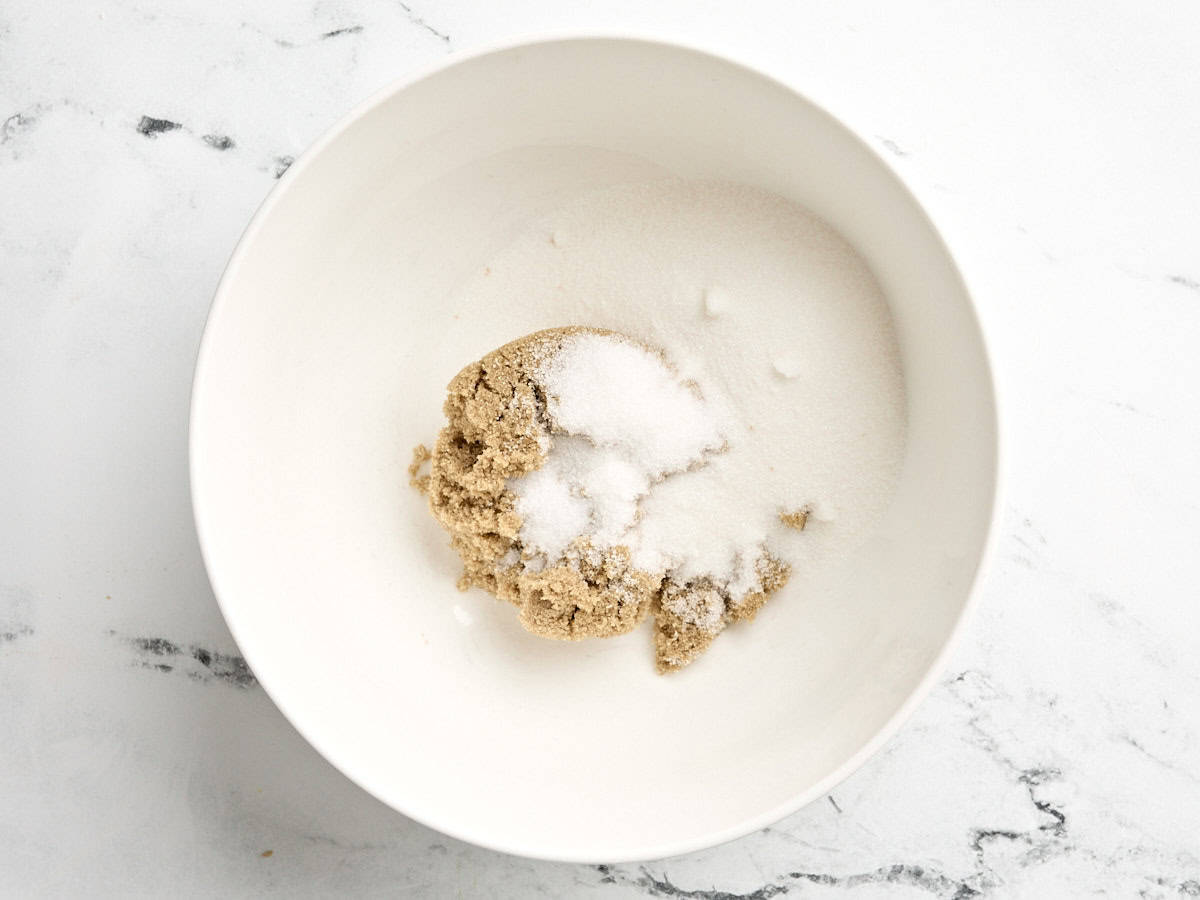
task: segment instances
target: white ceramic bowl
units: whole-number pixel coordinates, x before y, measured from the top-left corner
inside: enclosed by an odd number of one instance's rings
[[[692,49],[629,39],[583,38],[540,41],[459,59],[386,91],[355,111],[296,163],[257,214],[234,254],[215,298],[197,366],[191,421],[191,472],[196,521],[209,574],[228,624],[260,682],[300,732],[332,763],[381,800],[433,828],[488,847],[535,857],[598,862],[662,857],[725,841],[769,824],[832,788],[884,742],[929,689],[966,608],[984,557],[996,502],[998,438],[994,394],[984,342],[963,281],[931,222],[889,167],[854,134],[792,89],[738,65]],[[436,433],[445,384],[458,368],[499,341],[472,332],[444,298],[530,218],[593,186],[639,177],[643,170],[751,183],[797,201],[832,223],[869,261],[893,308],[910,401],[908,451],[894,502],[877,534],[819,595],[775,597],[753,626],[730,630],[703,661],[672,678],[652,675],[648,636],[573,644],[544,641],[522,632],[510,606],[455,590],[456,559],[406,480],[407,451]]]

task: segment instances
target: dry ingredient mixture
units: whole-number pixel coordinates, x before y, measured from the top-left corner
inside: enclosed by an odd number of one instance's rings
[[[812,213],[780,196],[740,184],[666,178],[587,190],[529,222],[486,257],[444,297],[445,343],[424,349],[419,364],[445,384],[445,358],[471,359],[492,335],[536,333],[495,351],[454,378],[446,405],[447,419],[429,475],[424,449],[413,472],[465,563],[463,586],[479,585],[518,605],[527,628],[564,639],[621,632],[653,614],[661,668],[685,666],[732,620],[749,617],[786,578],[798,602],[824,589],[884,521],[905,455],[905,383],[893,321],[880,285],[855,248]],[[779,635],[749,632],[757,647],[780,646]],[[597,326],[537,332],[562,321]]]
[[[418,446],[413,463],[414,484],[429,492],[430,507],[465,564],[460,587],[481,587],[518,606],[522,624],[535,635],[568,640],[623,634],[653,615],[658,670],[680,669],[696,658],[730,622],[753,618],[768,596],[786,583],[790,569],[758,540],[735,545],[661,539],[694,532],[697,498],[687,492],[689,476],[729,449],[728,439],[695,384],[683,381],[659,352],[616,332],[585,328],[561,328],[538,332],[499,348],[463,370],[450,384],[444,411],[448,420],[432,452]],[[803,529],[806,510],[780,511],[784,525]],[[668,503],[646,504],[668,482],[680,487]],[[418,479],[421,464],[431,456],[431,475]],[[700,527],[719,531],[723,523],[710,521]]]

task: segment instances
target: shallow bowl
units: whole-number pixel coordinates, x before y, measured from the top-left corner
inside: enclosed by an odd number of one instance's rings
[[[550,859],[601,862],[662,857],[722,842],[771,823],[826,792],[878,749],[931,687],[969,602],[987,548],[996,504],[998,437],[994,392],[984,341],[965,284],[936,229],[895,173],[859,137],[793,89],[738,64],[689,48],[632,39],[572,38],[527,43],[456,59],[386,90],[348,116],[293,165],[246,230],[217,291],[197,364],[191,418],[191,479],[197,527],[210,578],[232,632],[263,687],[300,732],[343,773],[397,810],[450,835],[503,851]],[[774,597],[753,626],[731,629],[700,662],[671,678],[653,675],[646,632],[611,640],[559,645],[523,633],[510,606],[455,590],[456,560],[407,480],[408,451],[435,434],[445,385],[461,365],[517,335],[563,321],[532,321],[526,309],[474,310],[448,298],[526,223],[594,187],[665,175],[752,184],[800,203],[830,223],[867,259],[892,308],[909,400],[907,451],[895,496],[877,531],[831,579]]]

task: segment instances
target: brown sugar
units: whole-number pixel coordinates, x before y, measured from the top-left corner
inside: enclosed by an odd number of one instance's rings
[[[411,462],[408,468],[410,486],[425,494],[429,493],[430,474],[421,475],[421,470],[432,458],[432,452],[423,444],[419,444],[414,448]]]
[[[785,525],[798,531],[803,531],[806,527],[811,511],[806,507],[798,510],[781,513],[779,516],[780,521]]]

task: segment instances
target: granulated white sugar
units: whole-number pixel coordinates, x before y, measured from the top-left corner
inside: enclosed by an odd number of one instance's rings
[[[706,457],[727,448],[715,417],[693,386],[685,385],[659,354],[617,335],[582,332],[565,339],[558,350],[541,362],[534,374],[544,392],[548,416],[554,432],[544,466],[508,483],[517,499],[516,508],[522,519],[521,539],[526,553],[541,555],[550,563],[562,557],[573,542],[582,536],[599,551],[626,546],[642,568],[662,573],[663,549],[641,539],[641,501],[666,480],[708,463]],[[690,559],[691,567],[724,584],[734,582],[736,573],[728,558]],[[744,557],[758,558],[763,548],[749,545],[738,549]]]
[[[575,537],[585,534],[590,530],[591,516],[591,505],[588,500],[576,493],[569,476],[563,470],[568,467],[562,457],[553,454],[546,466],[517,479],[513,479],[510,486],[517,498],[516,508],[522,519],[521,537],[525,547],[552,560],[562,555]]]
[[[663,598],[663,606],[687,623],[698,627],[708,633],[714,633],[722,629],[726,603],[720,593],[713,588],[692,592],[667,592]]]
[[[777,357],[773,360],[772,365],[776,373],[781,377],[790,379],[798,377],[803,371],[803,362],[797,357],[793,355],[782,355]]]
[[[706,315],[714,318],[724,313],[729,307],[729,295],[721,287],[713,285],[703,289],[703,304]]]
[[[565,340],[562,349],[542,364],[536,374],[547,395],[547,413],[558,427],[570,434],[586,435],[594,444],[617,451],[613,458],[625,459],[652,479],[689,466],[705,451],[718,448],[724,440],[702,400],[654,352],[614,336],[582,333]]]

